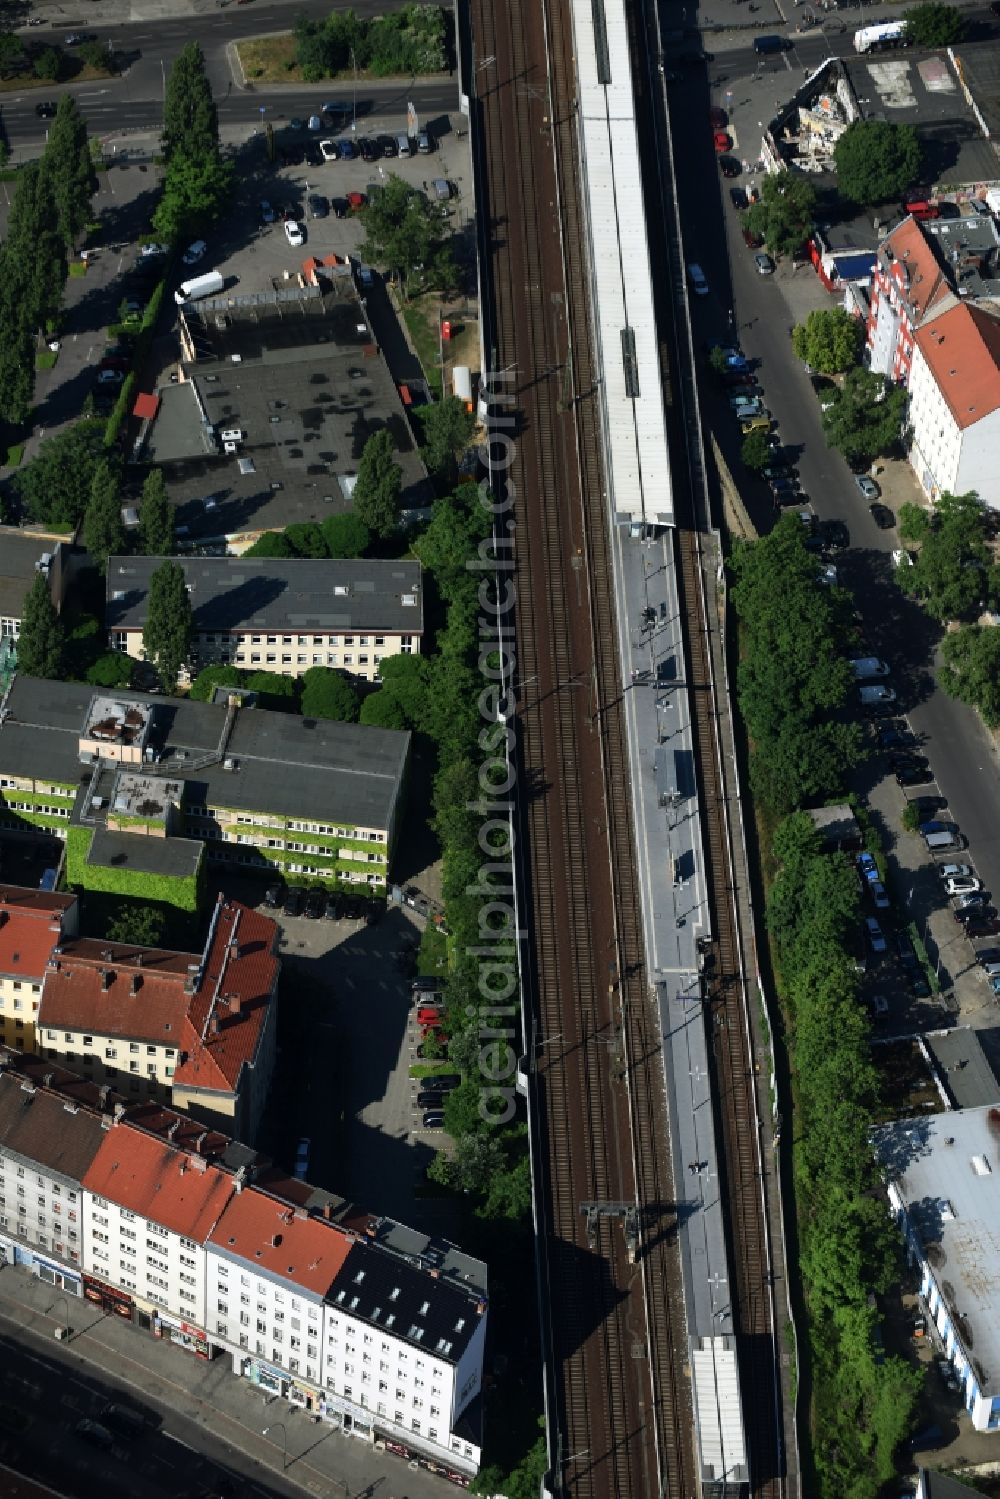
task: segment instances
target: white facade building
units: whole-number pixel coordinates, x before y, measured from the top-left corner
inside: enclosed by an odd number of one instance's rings
[[[979,307],[959,305],[935,318],[915,333],[909,381],[910,401],[908,420],[911,431],[910,461],[925,493],[934,501],[943,492],[961,494],[975,490],[986,504],[1000,508],[1000,369],[1000,321]]]

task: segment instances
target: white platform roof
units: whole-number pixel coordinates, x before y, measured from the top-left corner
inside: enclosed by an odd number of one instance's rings
[[[693,1391],[702,1469],[702,1482],[745,1482],[749,1477],[742,1419],[735,1341],[731,1336],[705,1336],[692,1348]]]
[[[607,8],[598,0],[574,0],[578,104],[583,139],[592,268],[593,321],[602,376],[604,455],[615,520],[670,526],[674,520],[665,420],[654,315],[652,281],[624,8],[619,5]],[[594,15],[604,25],[600,45],[595,45]]]

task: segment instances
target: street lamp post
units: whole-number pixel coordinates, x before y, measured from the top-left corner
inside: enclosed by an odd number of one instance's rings
[[[71,1335],[70,1316],[68,1302],[68,1296],[64,1293],[60,1293],[50,1308],[50,1312],[56,1308],[61,1301],[65,1312],[65,1319],[62,1325],[65,1330],[65,1336],[68,1342]],[[59,1329],[59,1324],[57,1324],[56,1331],[56,1335],[58,1335]]]
[[[352,133],[356,133],[357,84],[357,71],[356,56],[353,47],[350,52],[353,71],[353,97],[352,120]]]
[[[262,1435],[267,1436],[276,1428],[280,1430],[282,1434],[283,1448],[283,1471],[287,1470],[288,1464],[287,1431],[285,1425],[281,1422],[277,1422],[269,1425],[262,1429]]]

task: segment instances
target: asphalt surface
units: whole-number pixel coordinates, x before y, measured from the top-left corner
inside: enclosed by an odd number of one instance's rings
[[[760,276],[742,239],[737,218],[729,203],[728,187],[715,165],[707,110],[720,96],[711,94],[705,68],[691,69],[668,91],[678,139],[688,144],[677,156],[678,189],[685,215],[687,259],[699,261],[709,281],[711,296],[692,299],[696,344],[736,332],[745,354],[759,364],[758,375],[784,444],[795,452],[803,489],[820,518],[843,520],[851,533],[851,549],[836,558],[841,582],[852,589],[864,620],[870,651],[889,661],[902,712],[906,713],[935,772],[940,793],[947,798],[951,816],[970,837],[970,856],[990,891],[1000,892],[1000,777],[991,738],[976,714],[935,687],[933,670],[940,633],[920,608],[908,601],[893,582],[890,552],[901,545],[896,530],[878,530],[844,460],[825,443],[820,420],[820,408],[805,371],[792,354],[788,333],[798,317],[792,309],[801,295],[790,283],[794,277],[815,278],[810,266],[794,272],[782,265],[775,277]],[[766,531],[775,515],[762,487],[748,486],[736,452],[735,431],[724,398],[702,365],[703,415],[716,431],[757,527]],[[733,80],[735,53],[730,53],[724,70]],[[706,122],[701,136],[690,129],[690,120]]]
[[[0,95],[3,128],[13,152],[44,144],[47,124],[36,116],[35,107],[40,100],[56,100],[63,91],[74,94],[93,134],[160,129],[165,78],[172,63],[183,47],[196,38],[202,46],[224,137],[238,125],[260,125],[262,105],[267,119],[275,123],[294,116],[306,117],[331,96],[352,103],[355,93],[351,83],[244,87],[230,45],[248,37],[289,30],[298,15],[326,16],[330,7],[319,0],[304,0],[303,4],[254,6],[200,16],[106,26],[87,24],[89,17],[21,30],[26,39],[62,42],[72,31],[84,26],[88,35],[111,45],[127,62],[120,78],[35,88]],[[412,99],[423,118],[458,107],[458,77],[426,83],[398,82],[357,87],[359,130],[372,113],[400,116],[405,127],[407,101]],[[360,0],[352,7],[361,15],[381,14],[388,7],[380,0]]]

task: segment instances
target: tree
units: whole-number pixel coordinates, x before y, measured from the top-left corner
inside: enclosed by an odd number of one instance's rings
[[[330,516],[323,522],[321,528],[328,556],[335,559],[350,559],[364,556],[371,542],[371,534],[364,522],[353,512]]]
[[[942,494],[932,515],[928,517],[912,567],[899,572],[899,581],[907,593],[922,600],[929,613],[939,620],[973,619],[988,605],[996,601],[1000,580],[986,545],[985,512],[977,493],[962,495]],[[914,518],[908,514],[909,525],[914,526]]]
[[[399,516],[402,474],[394,459],[394,444],[388,429],[382,427],[366,441],[359,464],[353,499],[355,515],[377,536],[386,537],[395,529]]]
[[[874,119],[854,121],[835,143],[834,154],[840,197],[864,206],[881,204],[900,197],[921,174],[921,147],[914,127]]]
[[[57,231],[66,249],[71,250],[77,243],[91,217],[91,200],[97,185],[85,122],[72,95],[65,94],[60,98],[41,162],[41,179],[54,207]]]
[[[828,442],[840,450],[849,462],[868,467],[876,457],[892,455],[901,445],[908,395],[904,388],[894,387],[884,376],[860,367],[851,370],[821,418]]]
[[[9,78],[20,72],[24,64],[25,56],[23,40],[13,32],[0,33],[0,78]]]
[[[62,71],[62,56],[56,48],[50,47],[44,47],[34,56],[33,70],[35,76],[38,80],[55,82],[59,79]]]
[[[162,912],[151,906],[143,905],[121,905],[107,925],[107,937],[109,941],[140,947],[157,947],[162,942],[166,923]]]
[[[178,563],[168,560],[155,569],[150,578],[146,620],[143,632],[143,646],[146,659],[155,665],[161,684],[166,692],[174,692],[181,669],[189,657],[193,625],[191,606],[185,582],[184,571]]]
[[[194,157],[209,157],[217,155],[219,144],[218,117],[205,67],[204,56],[198,42],[187,44],[172,64],[164,95],[163,151],[168,168],[179,151]]]
[[[476,418],[461,399],[453,396],[417,409],[424,440],[421,454],[428,470],[435,480],[449,487],[456,482],[458,471],[457,460],[469,445],[476,427]]]
[[[942,3],[938,0],[926,0],[926,3],[920,4],[908,10],[905,17],[907,43],[926,49],[947,48],[961,40],[965,30],[965,23],[960,11],[954,6]]]
[[[407,730],[410,726],[404,709],[398,698],[390,691],[383,689],[365,697],[360,705],[359,722],[365,726],[396,730]]]
[[[134,660],[122,652],[116,651],[107,651],[101,655],[86,668],[83,678],[90,684],[112,689],[128,687],[131,683]]]
[[[96,465],[105,457],[104,440],[105,422],[88,420],[80,422],[42,441],[35,459],[18,472],[13,483],[20,500],[33,520],[49,525],[74,528],[82,518],[88,504]]]
[[[111,464],[102,459],[96,467],[91,484],[91,494],[84,517],[82,534],[85,547],[100,571],[105,573],[109,556],[123,553],[126,545],[125,529],[122,522],[119,479]]]
[[[801,249],[812,229],[816,205],[816,192],[806,178],[787,172],[766,176],[761,185],[761,198],[751,208],[745,218],[746,227],[754,234],[761,236],[771,253],[778,255],[793,255]]]
[[[324,559],[329,556],[323,533],[319,525],[313,522],[292,523],[285,529],[284,536],[292,547],[294,555],[305,558]]]
[[[798,358],[818,372],[826,374],[842,373],[858,363],[863,334],[863,326],[860,320],[840,308],[812,310],[803,324],[796,325],[792,332],[793,349]]]
[[[265,532],[240,555],[247,557],[257,557],[287,559],[292,558],[295,554],[293,547],[282,532]]]
[[[412,283],[445,288],[454,282],[455,269],[453,256],[442,235],[442,220],[433,211],[425,194],[393,174],[376,200],[369,202],[360,214],[366,237],[359,253],[371,263],[398,271],[408,289]]]
[[[743,465],[752,471],[760,472],[772,462],[773,451],[767,433],[759,429],[754,429],[743,438],[740,451]]]
[[[52,600],[50,581],[40,571],[35,576],[25,601],[17,647],[18,669],[26,675],[48,679],[59,679],[61,672],[63,640],[63,629]]]
[[[359,715],[359,699],[346,674],[338,670],[317,666],[308,669],[300,678],[302,690],[300,711],[303,717],[325,719],[347,722],[357,722]]]
[[[245,674],[236,667],[219,663],[207,666],[193,679],[189,691],[189,698],[198,701],[210,701],[213,697],[216,686],[239,686],[244,683]]]
[[[175,549],[175,541],[173,515],[168,502],[165,481],[161,470],[153,469],[144,481],[139,508],[139,535],[143,554],[150,556],[172,556]]]
[[[378,696],[388,693],[397,701],[405,714],[407,727],[421,729],[426,726],[432,668],[429,660],[425,656],[400,653],[383,659],[379,666],[379,675],[383,685],[382,691]]]
[[[165,175],[160,202],[152,217],[152,227],[159,238],[173,242],[205,230],[220,218],[232,195],[234,180],[233,165],[216,153],[202,158],[179,150],[173,157]]]
[[[978,709],[990,729],[1000,726],[1000,628],[971,625],[945,636],[942,646],[944,664],[940,672],[940,683],[950,695]]]
[[[299,690],[299,683],[296,679],[272,672],[260,671],[246,675],[245,684],[246,688],[257,693],[262,707],[275,711],[296,711]]]

